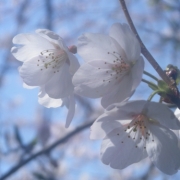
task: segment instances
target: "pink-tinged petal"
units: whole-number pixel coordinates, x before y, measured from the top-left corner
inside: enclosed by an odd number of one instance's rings
[[[178,147],[178,143],[177,138],[173,132],[165,127],[161,126],[160,124],[154,123],[148,123],[148,130],[149,130],[152,137],[151,138],[148,138],[146,142],[147,152],[149,157],[158,169],[159,169],[164,173],[170,175],[175,174],[178,170],[180,166],[180,150]],[[152,138],[153,138],[154,141],[152,143]]]
[[[41,86],[43,85],[50,79],[54,76],[54,72],[52,68],[48,68],[46,69],[43,64],[40,64],[38,60],[39,60],[39,57],[35,57],[23,63],[19,70],[20,75],[25,83],[29,86]]]
[[[135,89],[132,89],[133,81],[134,81],[131,73],[127,74],[121,79],[119,83],[116,83],[116,84],[108,94],[104,95],[101,101],[102,106],[106,108],[107,107],[111,104],[121,102],[125,100],[127,98],[129,98],[132,93],[132,91]]]
[[[105,113],[99,117],[93,124],[91,127],[90,139],[101,139],[105,138],[106,135],[114,129],[118,127],[120,127],[123,125],[120,122],[116,121],[119,117],[115,115],[110,116]]]
[[[130,29],[128,25],[126,24],[114,23],[110,29],[110,36],[114,38],[120,45],[124,50],[126,54],[127,58],[128,61],[132,61],[131,62],[136,60],[139,59],[140,53],[140,45],[137,39],[133,33]]]
[[[120,127],[115,129],[109,133],[103,141],[101,148],[101,159],[103,163],[109,165],[113,168],[118,169],[122,169],[134,163],[138,162],[147,157],[147,154],[144,148],[144,141],[140,140],[141,134],[139,131],[135,132],[133,130],[131,134],[127,134],[124,130],[124,129]],[[132,138],[135,137],[135,139]]]
[[[180,122],[176,117],[172,111],[165,105],[161,103],[151,102],[150,101],[147,107],[146,115],[150,118],[151,118],[156,121],[157,121],[161,124],[167,127],[168,128],[176,130],[180,129]]]
[[[74,88],[72,84],[72,77],[69,72],[69,65],[67,63],[63,63],[65,64],[61,66],[59,70],[59,72],[54,73],[52,78],[45,84],[45,90],[49,97],[57,99],[66,97],[72,94]]]
[[[80,95],[92,98],[97,98],[101,97],[112,89],[116,81],[116,78],[113,76],[111,76],[111,71],[112,71],[108,65],[107,64],[107,68],[104,67],[104,62],[102,61],[100,65],[99,61],[91,61],[93,62],[86,63],[81,66],[78,70],[73,77],[73,83],[75,87],[75,92]],[[94,66],[94,63],[97,63],[99,65],[98,67]]]
[[[36,56],[40,55],[40,51],[41,52],[48,49],[54,49],[54,45],[51,43],[46,39],[36,34],[19,34],[13,38],[13,43],[19,45],[18,47],[13,47],[11,50],[12,53],[15,58],[20,61],[26,61],[30,59],[35,57]]]
[[[75,112],[75,105],[76,105],[75,101],[74,94],[73,94],[68,97],[69,101],[69,105],[68,112],[67,116],[66,121],[65,127],[68,128],[74,116]]]
[[[38,100],[39,104],[41,104],[43,106],[47,108],[56,108],[62,105],[62,100],[60,99],[54,99],[49,97],[48,94],[44,91],[44,87],[43,89],[42,87],[38,95]]]
[[[67,51],[67,53],[70,65],[69,70],[70,74],[74,75],[76,71],[77,71],[80,66],[80,65],[77,58],[71,53]]]
[[[142,75],[144,70],[144,61],[142,56],[139,57],[139,58],[135,63],[132,69],[131,70],[132,77],[133,79],[133,83],[132,90],[135,90],[140,83],[142,79]]]
[[[106,61],[111,63],[119,57],[119,54],[126,62],[126,56],[124,52],[124,51],[114,39],[106,35],[100,34],[99,34],[88,33],[84,34],[78,38],[78,53],[87,63],[88,61],[101,60]],[[113,52],[116,52],[116,55],[113,54]]]

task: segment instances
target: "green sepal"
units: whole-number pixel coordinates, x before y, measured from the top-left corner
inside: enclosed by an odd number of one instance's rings
[[[159,89],[157,85],[153,84],[148,84],[148,85],[151,89],[155,91]]]
[[[158,83],[158,89],[162,91],[163,92],[169,92],[169,87],[163,80],[159,80]]]

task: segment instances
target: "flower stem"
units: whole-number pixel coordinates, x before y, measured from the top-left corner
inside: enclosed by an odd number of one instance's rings
[[[148,101],[151,101],[154,96],[158,93],[162,91],[159,90],[154,91],[150,96],[149,95]]]
[[[146,83],[146,84],[156,87],[154,88],[158,88],[157,85],[147,80],[142,78],[142,80],[141,81]]]
[[[120,0],[121,5],[124,13],[129,24],[131,28],[138,40],[140,44],[141,48],[141,52],[146,58],[149,62],[154,68],[163,80],[169,85],[171,84],[171,82],[169,78],[167,77],[165,73],[159,65],[151,54],[147,49],[143,43],[138,33],[137,32],[137,31],[129,14],[128,10],[126,6],[126,4],[124,0]]]
[[[160,80],[148,72],[147,71],[143,71],[144,74],[152,78],[157,81],[158,81]]]

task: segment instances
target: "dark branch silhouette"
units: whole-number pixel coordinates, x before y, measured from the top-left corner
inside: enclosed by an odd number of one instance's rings
[[[16,165],[12,168],[0,178],[0,180],[4,180],[8,177],[14,173],[22,167],[31,161],[40,156],[44,154],[48,154],[52,150],[59,145],[64,143],[66,142],[75,135],[87,128],[91,126],[94,120],[92,122],[92,120],[78,127],[74,130],[69,133],[62,138],[61,138],[54,143],[50,146],[32,155],[28,158],[24,160],[23,160],[18,164]]]

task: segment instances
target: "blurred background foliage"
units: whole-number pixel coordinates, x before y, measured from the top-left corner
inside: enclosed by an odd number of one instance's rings
[[[33,33],[36,29],[43,28],[49,29],[60,35],[64,39],[68,46],[72,45],[76,45],[78,36],[85,32],[103,33],[107,33],[111,25],[116,22],[126,22],[118,0],[113,0],[109,1],[105,0],[37,0],[0,0],[0,95],[1,99],[0,104],[0,179],[15,166],[21,165],[25,160],[40,151],[50,146],[63,137],[67,137],[69,133],[75,130],[80,125],[85,125],[93,120],[103,112],[98,99],[93,101],[86,98],[77,97],[77,105],[76,114],[74,120],[69,129],[64,128],[67,111],[65,107],[53,109],[48,109],[44,108],[37,103],[37,89],[29,90],[23,88],[21,78],[19,77],[17,68],[22,64],[11,55],[10,50],[13,45],[12,38],[19,33]],[[99,179],[106,180],[127,180],[180,179],[180,173],[170,176],[166,176],[158,170],[146,159],[139,163],[134,164],[123,170],[115,170],[101,163],[99,156],[100,145],[100,141],[89,141],[89,135],[90,131],[89,124],[69,138],[65,143],[61,143],[50,151],[43,153],[30,161],[29,163],[14,171],[6,180],[76,180],[95,180]],[[180,49],[180,0],[126,0],[132,18],[143,41],[163,69],[170,63],[179,67]],[[137,90],[132,99],[146,99],[148,94],[152,92],[143,83]],[[146,69],[155,74],[155,72],[150,65],[146,61]]]

